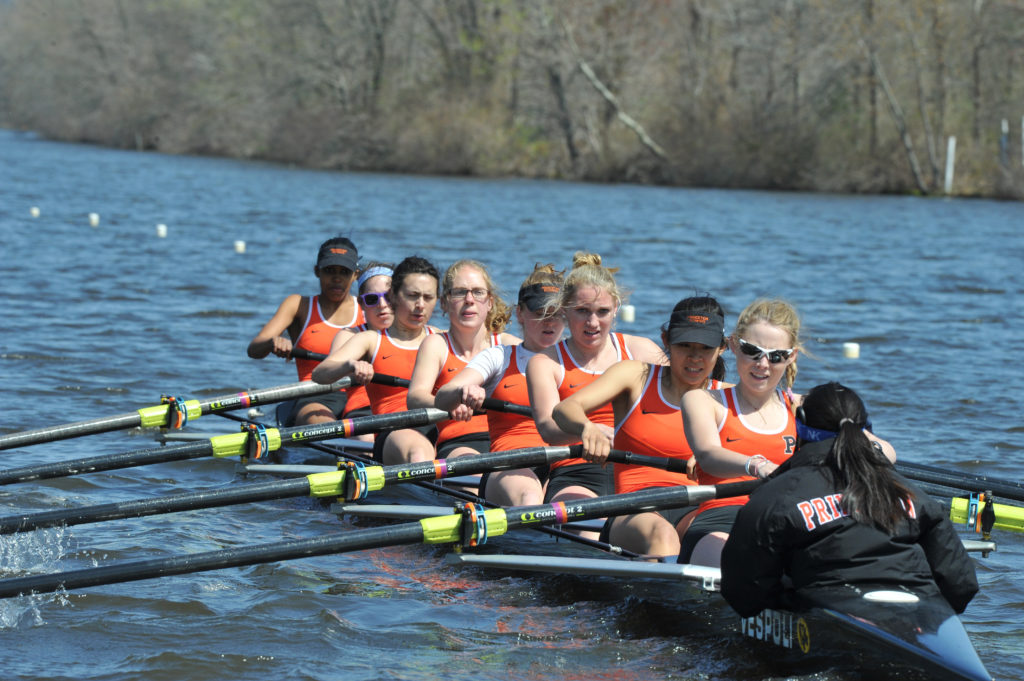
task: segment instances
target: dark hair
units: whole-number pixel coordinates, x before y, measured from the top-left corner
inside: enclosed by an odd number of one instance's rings
[[[418,274],[423,274],[433,277],[438,284],[438,293],[439,291],[441,277],[436,267],[427,260],[419,256],[409,256],[404,259],[394,268],[394,272],[392,276],[391,289],[391,294],[397,294],[404,283],[404,279],[408,276]]]
[[[689,297],[681,300],[673,307],[673,313],[683,310],[694,313],[709,313],[716,314],[724,318],[725,314],[723,309],[716,299],[708,294]],[[721,353],[719,355],[709,377],[711,380],[724,381],[726,376],[726,363]],[[664,345],[668,332],[669,322],[665,322],[661,328]],[[669,351],[667,344],[662,348],[667,356]],[[725,347],[726,343],[724,338],[721,347]]]
[[[797,414],[798,419],[811,428],[835,432],[835,438],[823,464],[831,473],[833,482],[842,487],[842,509],[857,521],[874,526],[890,534],[894,533],[898,524],[907,517],[907,504],[914,499],[914,494],[895,474],[891,463],[863,432],[868,424],[867,411],[862,401],[854,391],[835,381],[813,387],[804,398]]]

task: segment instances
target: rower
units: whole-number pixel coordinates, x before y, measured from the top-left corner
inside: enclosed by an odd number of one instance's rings
[[[681,411],[686,438],[697,462],[698,484],[716,484],[766,476],[792,454],[797,439],[791,405],[800,398],[791,392],[800,346],[800,321],[795,309],[784,300],[755,300],[742,311],[728,344],[736,359],[738,382],[734,387],[712,391],[689,391],[682,396]],[[721,550],[739,507],[746,502],[746,495],[702,502],[683,538],[678,562],[718,567]],[[786,391],[778,388],[784,378]]]
[[[669,359],[668,367],[629,359],[613,365],[594,381],[558,404],[552,414],[560,428],[579,437],[583,444],[583,458],[603,465],[612,448],[644,455],[678,459],[688,462],[689,474],[627,464],[614,463],[615,490],[617,494],[658,487],[695,484],[692,453],[686,441],[679,406],[682,395],[690,390],[719,389],[726,373],[722,354],[725,350],[724,313],[719,303],[711,296],[694,296],[677,302],[662,332],[662,342]],[[616,517],[609,520],[605,527],[610,542],[639,554],[676,559],[693,507],[683,507]],[[607,403],[613,404],[615,425],[613,438],[587,415]]]
[[[615,270],[605,267],[599,254],[578,252],[573,257],[573,265],[553,306],[565,319],[570,333],[569,338],[536,354],[527,364],[527,385],[538,431],[548,445],[578,444],[579,436],[561,430],[552,415],[555,405],[594,380],[615,363],[624,359],[635,359],[650,363],[664,364],[664,354],[657,344],[647,338],[611,332],[623,295],[614,278]],[[603,496],[614,492],[612,470],[581,458],[571,458],[551,464],[545,491],[545,503]],[[587,415],[611,436],[615,415],[610,403]],[[597,538],[598,532],[584,532],[585,537]]]
[[[335,237],[321,244],[314,269],[320,285],[320,294],[311,296],[292,294],[284,299],[273,316],[253,339],[246,350],[250,358],[261,359],[272,353],[290,360],[293,348],[299,348],[314,353],[327,354],[336,333],[341,329],[362,324],[365,318],[350,294],[359,258],[357,249],[351,240],[345,237]],[[336,392],[297,399],[285,425],[303,425],[337,420],[343,412],[347,394],[341,390]],[[309,380],[318,361],[308,359],[295,359],[299,381]],[[282,335],[287,330],[288,338]]]
[[[741,616],[751,616],[765,609],[799,605],[799,595],[843,585],[906,588],[921,596],[940,592],[955,612],[962,613],[979,588],[973,564],[942,506],[896,472],[885,452],[888,444],[872,435],[865,405],[853,390],[834,382],[817,386],[808,393],[797,413],[797,452],[774,473],[769,481],[751,494],[749,503],[740,510],[722,554],[722,595]]]
[[[404,259],[394,269],[387,299],[395,315],[390,327],[380,331],[372,329],[357,334],[326,358],[314,371],[312,377],[318,383],[328,384],[351,375],[355,381],[366,385],[371,408],[374,415],[406,411],[406,387],[369,383],[376,373],[408,380],[412,374],[417,352],[424,339],[436,331],[428,325],[437,301],[440,276],[435,266],[420,256],[411,256]],[[403,456],[410,451],[422,451],[422,460],[433,458],[433,445],[436,429],[432,425],[416,429],[403,429],[379,434],[374,442],[374,458],[387,464],[411,461]]]
[[[450,329],[425,340],[418,351],[407,397],[407,409],[435,407],[435,394],[476,356],[488,348],[521,343],[521,339],[503,331],[511,315],[511,310],[498,294],[486,267],[476,260],[462,259],[449,266],[442,280],[440,303],[441,310],[449,319]],[[475,414],[473,408],[460,404],[451,409],[450,418],[437,424],[436,458],[446,458],[491,451],[486,415]],[[407,462],[422,460],[419,449],[403,452],[400,461]],[[431,451],[429,459],[436,457]]]
[[[359,271],[356,283],[357,301],[365,319],[364,324],[339,330],[332,342],[329,354],[333,354],[355,335],[368,330],[382,331],[391,327],[394,317],[394,312],[388,300],[388,293],[392,282],[393,266],[389,264],[373,262],[366,265]],[[356,384],[347,389],[347,398],[342,418],[356,418],[371,415],[370,400],[365,386]],[[371,442],[375,439],[373,432],[357,436],[356,439]]]
[[[529,404],[525,372],[528,361],[536,353],[557,343],[564,332],[564,320],[547,306],[561,289],[563,275],[551,264],[538,264],[519,289],[515,315],[523,330],[524,339],[521,344],[494,346],[479,353],[455,377],[440,388],[435,397],[435,407],[449,411],[461,404],[478,411],[487,397],[514,404]],[[479,492],[489,502],[503,506],[538,505],[543,503],[543,481],[534,469],[523,468],[483,474]],[[486,416],[492,451],[504,451],[545,445],[531,417],[489,409]]]

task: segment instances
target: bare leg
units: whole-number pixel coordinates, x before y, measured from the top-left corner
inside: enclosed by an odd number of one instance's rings
[[[726,532],[712,532],[699,540],[695,546],[691,555],[690,560],[691,564],[708,566],[713,567],[720,567],[720,561],[721,553],[728,536]]]
[[[539,505],[543,503],[543,491],[541,483],[531,469],[516,469],[492,473],[489,477],[485,491],[487,501],[502,506]]]
[[[610,532],[610,538],[613,543],[636,553],[661,557],[670,557],[674,560],[680,550],[680,537],[676,529],[660,514],[652,512],[620,517],[613,520]]]
[[[384,465],[393,465],[434,460],[435,456],[434,447],[428,439],[417,431],[409,429],[393,431],[388,437],[384,444],[382,456]]]
[[[556,493],[550,500],[551,503],[560,502],[567,503],[579,499],[597,498],[597,494],[585,487],[578,485],[573,485],[565,488]],[[597,531],[581,530],[571,529],[570,531],[584,538],[595,540],[599,540],[601,534]]]

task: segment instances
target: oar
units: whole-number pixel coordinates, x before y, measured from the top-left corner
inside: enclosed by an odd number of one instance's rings
[[[533,416],[532,408],[526,405],[522,405],[489,397],[484,399],[482,406],[486,410],[491,410],[504,412],[529,417]],[[388,375],[375,374],[372,378],[370,382],[397,387],[409,388],[410,380]]]
[[[895,464],[896,470],[908,479],[940,485],[954,489],[981,492],[991,491],[995,496],[1017,501],[1024,502],[1024,484],[997,480],[984,476],[946,470],[931,466],[903,461],[899,461]]]
[[[206,440],[67,461],[0,470],[0,485],[152,464],[213,456],[220,457],[259,455],[266,451],[276,451],[286,442],[296,444],[340,437],[346,437],[388,429],[399,429],[426,425],[448,418],[447,412],[430,408],[425,408],[391,414],[376,415],[304,426],[277,429],[273,428],[249,427],[238,433],[215,436]]]
[[[484,398],[483,409],[505,412],[529,417],[533,416],[531,407],[492,398]],[[375,374],[371,382],[383,385],[408,388],[410,379],[405,379],[394,376]],[[320,361],[326,359],[327,355],[320,353],[316,353],[300,348],[294,348],[291,353],[292,358],[306,359]]]
[[[537,447],[393,466],[354,466],[347,470],[329,469],[300,478],[234,486],[228,489],[207,490],[136,500],[4,517],[0,519],[0,535],[62,525],[68,526],[133,517],[137,517],[304,496],[320,497],[342,497],[349,501],[365,497],[368,492],[379,490],[390,484],[439,479],[517,468],[544,465],[573,456],[579,456],[581,447]],[[686,466],[684,461],[613,451],[610,460],[673,469]]]
[[[569,504],[559,503],[485,510],[474,504],[467,504],[461,513],[426,518],[419,521],[316,537],[124,563],[107,566],[0,580],[0,599],[30,593],[49,593],[63,588],[67,590],[219,569],[408,544],[424,543],[435,544],[460,543],[474,547],[514,529],[531,528],[541,525],[628,514],[657,509],[685,507],[720,497],[748,494],[759,482],[753,480],[712,486],[685,486],[650,489],[619,495],[576,500]]]
[[[131,413],[13,433],[0,436],[0,450],[135,427],[166,427],[172,425],[180,427],[190,420],[205,414],[277,402],[311,395],[322,394],[348,387],[351,383],[351,377],[346,377],[326,386],[308,381],[263,389],[231,394],[203,400],[181,400],[177,398],[167,398],[159,405],[143,408]]]

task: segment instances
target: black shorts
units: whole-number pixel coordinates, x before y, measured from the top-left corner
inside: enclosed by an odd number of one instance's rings
[[[551,468],[547,478],[547,488],[545,494],[545,504],[558,493],[569,486],[581,486],[592,491],[599,496],[606,496],[614,493],[613,467],[609,464],[603,467],[599,464],[583,463]]]
[[[704,537],[714,532],[731,532],[735,519],[742,505],[730,505],[729,506],[717,507],[704,511],[698,514],[688,529],[682,540],[680,552],[678,559],[678,563],[688,563],[696,544]]]
[[[373,415],[371,407],[360,407],[355,409],[351,411],[346,412],[342,415],[346,418],[360,418],[369,416]]]
[[[324,394],[307,396],[294,400],[292,409],[286,420],[286,426],[293,426],[295,418],[299,411],[301,409],[307,405],[317,403],[322,405],[331,411],[334,415],[335,419],[340,419],[347,401],[347,393],[340,390],[336,390]]]
[[[372,457],[377,461],[382,461],[383,447],[389,435],[396,430],[405,430],[403,429],[393,429],[379,431],[374,440],[374,444],[372,452]],[[407,429],[417,431],[424,435],[430,442],[432,446],[437,439],[437,428],[432,424]]]
[[[698,508],[695,506],[687,506],[687,507],[668,509],[658,509],[654,511],[667,520],[673,527],[677,527],[684,517]],[[610,535],[611,525],[616,518],[612,517],[607,519],[602,529],[600,537],[601,542],[610,543]],[[620,518],[625,516],[616,516]]]
[[[468,447],[473,449],[478,453],[488,453],[490,450],[490,441],[488,433],[484,432],[482,433],[470,433],[449,439],[437,445],[437,458],[447,458],[451,451],[460,447]]]

